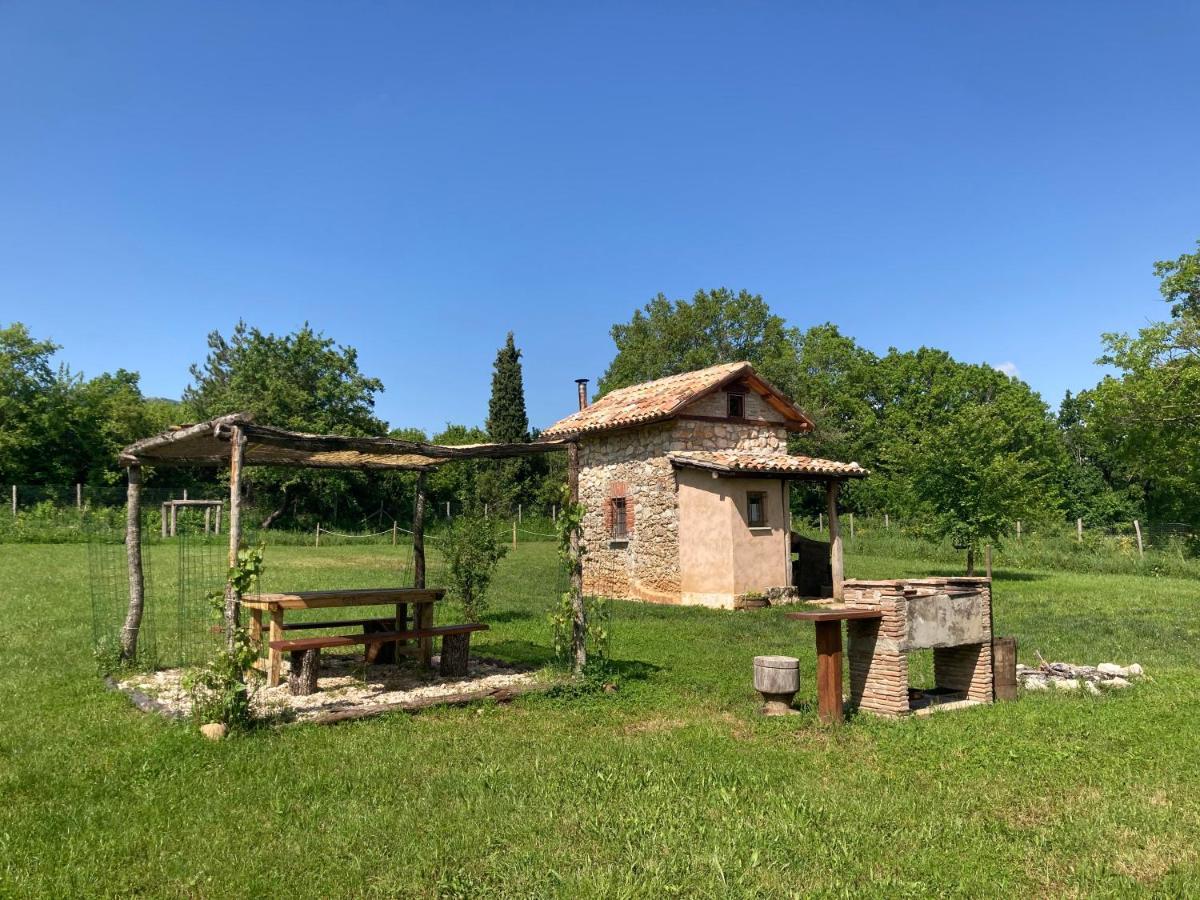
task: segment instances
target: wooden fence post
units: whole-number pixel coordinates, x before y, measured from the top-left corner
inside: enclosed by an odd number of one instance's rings
[[[1083,538],[1083,522],[1081,517],[1077,519],[1077,542],[1082,544]]]
[[[448,522],[451,518],[451,505],[450,501],[446,501],[446,517]]]
[[[985,559],[986,575],[989,580],[992,578],[992,547],[989,543],[985,549]]]
[[[315,542],[314,546],[319,548],[320,544],[320,537],[321,527],[319,522],[316,527],[315,536]]]
[[[1019,541],[1022,535],[1022,527],[1021,520],[1016,520],[1016,536]]]
[[[394,519],[392,530],[392,545],[396,547],[397,541],[397,523]]]
[[[14,483],[11,488],[11,505],[12,515],[15,519],[17,515],[17,487]]]
[[[1134,525],[1136,536],[1139,555],[1140,558],[1144,559],[1144,549],[1142,533],[1139,520],[1135,519],[1133,523]]]
[[[850,529],[850,538],[852,542],[855,538],[854,512],[848,513]]]
[[[890,528],[889,514],[885,512],[884,516],[884,520],[885,530]]]
[[[512,548],[514,551],[517,547],[517,521],[513,519],[512,526]]]
[[[75,485],[76,491],[76,505],[77,509],[82,510],[82,486],[79,482]]]

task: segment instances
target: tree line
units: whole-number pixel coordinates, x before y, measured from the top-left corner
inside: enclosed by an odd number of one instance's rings
[[[1113,367],[1093,388],[1065,396],[1054,410],[1025,383],[987,365],[962,362],[934,347],[873,353],[829,323],[800,329],[773,312],[761,295],[719,288],[674,301],[660,294],[611,331],[617,351],[599,383],[599,395],[622,386],[723,362],[747,360],[815,419],[814,433],[792,436],[791,452],[862,463],[873,477],[851,485],[844,495],[847,509],[921,525],[967,549],[1007,533],[1017,518],[1033,523],[1077,520],[1098,528],[1137,519],[1200,522],[1200,241],[1196,251],[1154,264],[1167,310],[1164,319],[1133,334],[1102,334],[1098,362]],[[52,363],[58,347],[16,323],[0,331],[0,483],[118,484],[117,449],[174,424],[245,410],[267,423],[294,430],[362,436],[382,434],[446,444],[533,440],[525,405],[520,352],[511,333],[493,359],[488,420],[480,424],[451,424],[437,433],[388,426],[374,411],[383,382],[360,371],[356,352],[306,325],[286,336],[267,333],[242,322],[228,335],[210,333],[206,358],[191,367],[191,383],[178,400],[144,397],[137,374],[123,369],[89,378]],[[313,520],[353,526],[378,512],[404,520],[403,498],[413,497],[413,474],[255,468],[248,472],[248,489],[266,527],[308,527]],[[505,514],[516,506],[543,510],[559,499],[564,473],[559,453],[519,460],[456,462],[429,476],[433,503],[484,506]],[[150,472],[148,481],[175,488],[219,486],[221,474],[205,468]],[[796,511],[816,513],[820,498],[797,492]]]

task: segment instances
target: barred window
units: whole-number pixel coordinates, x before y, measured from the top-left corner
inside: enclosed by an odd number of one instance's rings
[[[627,519],[626,498],[622,497],[618,497],[611,500],[612,506],[612,516],[611,520],[612,524],[611,533],[612,537],[620,539],[627,537]]]

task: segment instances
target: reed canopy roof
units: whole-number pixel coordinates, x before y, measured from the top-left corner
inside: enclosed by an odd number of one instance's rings
[[[384,437],[359,437],[309,434],[256,424],[248,413],[238,413],[195,424],[180,426],[130,445],[120,452],[119,459],[123,465],[192,465],[223,466],[229,464],[231,455],[230,440],[236,427],[246,436],[243,465],[360,469],[428,470],[454,459],[510,458],[564,450],[568,441],[542,441],[530,443],[446,446]]]

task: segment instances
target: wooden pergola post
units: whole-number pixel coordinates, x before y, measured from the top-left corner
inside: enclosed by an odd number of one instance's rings
[[[241,520],[241,481],[246,440],[243,430],[237,425],[231,427],[229,544],[228,561],[231,572],[236,565],[242,537]],[[224,615],[227,649],[234,650],[234,636],[240,620],[241,597],[230,576],[226,583]],[[277,639],[272,632],[271,639]]]
[[[838,499],[840,491],[840,482],[831,478],[827,483],[827,510],[829,523],[832,593],[833,599],[841,602],[844,598],[844,572],[843,547],[838,516]]]
[[[570,595],[573,614],[572,643],[574,658],[574,672],[581,675],[586,665],[586,645],[587,629],[586,612],[583,596],[580,527],[574,527],[570,534]],[[579,504],[579,446],[577,441],[571,441],[568,445],[568,485],[570,501],[574,507]]]
[[[121,659],[128,661],[134,660],[137,652],[137,644],[144,607],[144,584],[141,547],[140,517],[141,509],[141,466],[135,464],[128,467],[126,544],[129,588],[129,603],[121,634]]]
[[[418,472],[416,480],[416,493],[414,501],[413,532],[413,587],[418,588],[426,588],[426,563],[424,541],[424,522],[426,511],[426,473]]]
[[[426,588],[426,563],[424,541],[424,529],[427,499],[426,494],[426,473],[422,471],[417,474],[413,526],[413,566],[414,588]],[[418,629],[429,628],[433,626],[433,610],[430,604],[419,604],[414,607],[414,627]],[[427,669],[430,667],[432,658],[432,638],[425,637],[417,640],[417,656],[420,667]]]

